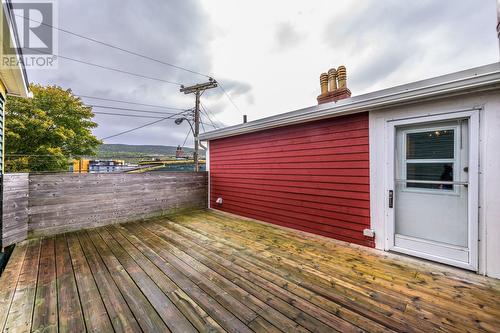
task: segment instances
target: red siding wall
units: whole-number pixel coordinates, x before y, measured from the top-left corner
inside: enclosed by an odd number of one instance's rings
[[[295,125],[210,141],[211,207],[220,210],[268,222],[359,244],[374,247],[373,240],[362,235],[363,229],[370,227],[369,196],[369,158],[368,113],[362,113],[303,124]],[[214,201],[219,197],[223,197],[223,205],[219,206]]]

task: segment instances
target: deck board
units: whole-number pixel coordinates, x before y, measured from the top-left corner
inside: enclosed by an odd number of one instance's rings
[[[136,284],[130,275],[134,273],[133,269],[131,273],[125,269],[120,262],[106,245],[96,230],[87,231],[89,236],[112,276],[120,291],[126,300],[139,324],[142,330],[153,332],[169,332],[167,326],[157,313],[152,305]]]
[[[101,296],[81,247],[80,243],[76,234],[69,234],[67,240],[76,282],[82,307],[85,323],[88,330],[94,332],[109,332],[113,330],[112,325],[106,310]]]
[[[17,245],[0,282],[0,329],[7,332],[249,332],[500,332],[500,281],[480,276],[461,270],[360,247],[227,214],[206,211],[146,221],[111,226],[27,241]]]
[[[57,276],[56,280],[57,284],[58,308],[58,324],[59,332],[81,332],[86,330],[80,298],[76,284],[74,270],[69,252],[65,235],[60,235],[56,237],[55,244],[55,250],[56,272]]]
[[[101,258],[86,232],[79,232],[76,233],[81,244],[95,280],[101,295],[108,314],[114,328],[118,332],[135,332],[140,331],[140,327],[128,305]]]
[[[122,264],[139,288],[158,314],[167,325],[170,330],[174,333],[192,333],[197,331],[191,324],[182,314],[166,295],[162,289],[156,284],[150,276],[150,272],[144,271],[128,252],[115,240],[107,230],[102,229],[98,232],[107,245]]]
[[[27,242],[15,247],[8,264],[0,279],[0,328],[3,332],[10,309],[22,268],[27,248]]]
[[[5,332],[29,332],[31,328],[35,301],[39,263],[40,253],[40,246],[41,242],[38,238],[37,240],[32,240],[28,245],[25,257],[16,288],[4,329]]]
[[[215,244],[222,250],[215,250],[221,253],[237,257],[242,259],[241,265],[246,267],[250,264],[264,271],[270,281],[275,281],[278,276],[287,276],[283,285],[290,284],[294,286],[303,286],[330,300],[344,308],[360,312],[374,321],[397,330],[406,330],[408,325],[403,318],[399,318],[399,313],[392,310],[397,308],[405,310],[403,303],[394,298],[390,300],[374,293],[372,289],[364,289],[354,285],[355,279],[351,279],[347,282],[332,278],[310,267],[304,266],[297,266],[296,257],[291,260],[284,256],[276,256],[276,252],[271,253],[250,245],[236,253],[230,251],[231,246],[239,246],[246,244],[241,238],[235,243],[231,243],[228,231],[224,232],[224,239],[217,238],[217,233],[209,228],[207,233],[199,229],[191,230],[191,234],[202,233],[205,240],[204,246],[213,249]],[[174,225],[168,224],[180,231],[185,226]],[[257,260],[252,254],[258,251],[261,256]],[[424,332],[426,323],[418,325]],[[415,321],[420,318],[409,318]],[[269,278],[269,273],[275,274]],[[215,239],[222,243],[214,242]],[[249,254],[244,254],[246,250]],[[377,299],[373,299],[376,294]]]
[[[42,332],[49,333],[58,331],[57,289],[56,276],[55,253],[55,247],[54,238],[42,239],[41,247],[40,260],[38,274],[38,281],[36,291],[35,303],[33,317],[32,330],[35,332]]]
[[[181,289],[143,254],[124,236],[119,228],[113,227],[108,227],[109,231],[112,235],[137,263],[151,278],[165,294],[170,300],[182,313],[198,331],[224,332],[223,328],[212,318],[187,294]]]
[[[306,312],[302,312],[300,308],[300,300],[282,299],[268,291],[270,287],[270,282],[259,287],[255,282],[255,275],[251,274],[239,274],[241,270],[236,273],[224,267],[229,266],[235,267],[229,262],[225,260],[224,265],[211,263],[209,259],[200,254],[208,251],[208,247],[202,248],[197,248],[197,251],[191,251],[189,247],[196,248],[195,243],[188,243],[188,239],[174,239],[177,237],[171,237],[172,233],[161,225],[155,224],[150,227],[155,229],[160,236],[168,242],[175,244],[197,259],[207,265],[206,267],[210,269],[205,271],[206,275],[213,280],[217,279],[217,273],[228,278],[234,286],[227,285],[223,288],[229,291],[243,289],[244,293],[241,298],[246,297],[250,301],[255,302],[263,308],[261,315],[270,317],[270,321],[274,323],[279,327],[284,327],[298,331],[300,327],[295,324],[298,323],[304,328],[317,332],[325,332],[332,331],[332,327],[324,324],[320,320],[316,319],[318,312],[314,312],[314,317]],[[342,320],[337,320],[335,324],[335,328],[341,328],[343,332],[347,332],[352,331],[353,326],[348,323],[343,323]],[[176,249],[177,256],[183,257],[193,265],[197,265],[190,257]],[[275,316],[269,316],[271,309],[277,310]],[[282,316],[290,319],[285,323]],[[291,305],[292,302],[295,302],[295,306]],[[224,281],[218,283],[223,285]],[[203,270],[203,266],[198,268]],[[209,270],[213,270],[214,274]]]

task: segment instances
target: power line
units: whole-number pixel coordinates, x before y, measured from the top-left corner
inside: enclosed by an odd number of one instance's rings
[[[202,116],[204,114],[210,122],[215,129],[216,127],[206,111],[202,106],[201,114],[202,112]]]
[[[153,119],[163,119],[164,117],[155,116],[139,115],[128,114],[118,113],[112,113],[95,111],[94,114],[107,115],[120,116],[127,117],[131,117]]]
[[[133,131],[141,129],[148,126],[153,125],[160,122],[165,120],[170,119],[177,115],[179,115],[182,113],[178,113],[155,121],[148,123],[145,124],[131,129],[114,134],[103,138],[100,140],[104,140],[112,138],[125,134],[129,133]]]
[[[220,124],[221,122],[217,120],[216,116],[202,103],[201,104],[202,108],[210,122],[213,126],[215,128],[220,128]],[[210,116],[211,112],[216,121],[220,123],[217,126]],[[223,123],[222,126],[224,126]]]
[[[146,113],[166,114],[175,114],[172,112],[166,112],[154,111],[138,109],[130,108],[119,107],[109,106],[100,105],[86,104],[86,106],[94,108],[105,109],[119,110],[130,111]],[[170,108],[173,110],[184,111],[188,111],[188,109],[176,108]]]
[[[31,48],[23,47],[24,49],[28,49],[40,53],[40,54],[51,55],[67,60],[73,61],[79,63],[84,64],[95,67],[108,70],[130,75],[138,77],[162,82],[178,86],[181,86],[182,84],[177,82],[166,80],[160,78],[154,77],[149,76],[123,70],[98,64],[93,63],[86,61],[65,56],[58,54],[56,54],[45,52]]]
[[[216,129],[217,127],[212,124],[207,123],[203,122],[200,122],[200,124],[208,126],[210,126]]]
[[[223,87],[221,83],[219,82],[218,81],[219,85],[219,86],[223,92],[232,104],[238,111],[238,113],[239,111],[241,115],[242,114],[241,110],[239,108],[235,103],[231,97]]]
[[[210,123],[211,123],[212,127],[217,128],[217,127],[212,120],[206,111],[207,110],[202,109],[202,113],[205,114]]]
[[[192,128],[190,127],[188,132],[185,138],[183,143],[182,147],[183,149],[185,145],[190,134],[192,130]]]
[[[102,138],[101,140],[104,140],[112,138],[125,134],[129,133],[136,130],[141,129],[148,126],[158,123],[165,120],[169,119],[169,117],[165,117],[167,118],[160,119],[153,122],[148,123],[122,132],[120,132],[110,136]]]
[[[204,134],[206,131],[204,124],[201,120],[200,123],[203,129]]]
[[[141,103],[136,102],[113,99],[100,97],[84,95],[73,95],[77,97],[106,101],[122,103],[134,105],[146,106],[151,107],[167,109],[178,110],[182,110],[181,108],[167,107],[158,105]]]
[[[109,115],[116,116],[133,117],[137,118],[154,119],[163,119],[164,117],[159,116],[143,115],[131,114],[117,113],[109,112],[93,111],[94,114]],[[178,115],[180,114],[167,113],[163,115]]]
[[[190,69],[169,63],[149,56],[114,45],[106,42],[101,41],[91,37],[86,36],[70,31],[66,29],[59,28],[49,24],[26,17],[21,15],[15,14],[15,15],[20,17],[26,20],[29,20],[43,25],[51,28],[86,40],[108,47],[136,56],[140,57],[174,68],[209,78],[210,76]]]
[[[49,24],[20,15],[16,14],[15,15],[24,19],[32,21],[51,28],[74,36],[80,38],[111,48],[136,56],[158,63],[174,68],[209,78],[212,76],[180,66],[163,61],[137,52],[126,49],[122,47],[98,40],[97,39],[79,34],[66,29],[59,28]],[[80,60],[54,54],[55,55],[64,59],[78,62],[97,67],[120,72],[132,75],[136,74],[121,70],[108,68],[105,66],[90,63]],[[242,112],[220,82],[219,81],[219,86],[232,105],[242,114]],[[154,80],[157,80],[176,85],[182,85],[179,83],[145,76],[140,74],[135,76],[137,76]]]

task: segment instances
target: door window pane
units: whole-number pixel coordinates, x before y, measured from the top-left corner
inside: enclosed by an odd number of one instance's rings
[[[449,129],[447,130],[441,130],[412,133],[408,133],[406,139],[407,143],[406,158],[409,159],[441,159],[454,158],[454,129]]]
[[[406,178],[408,180],[433,181],[453,181],[453,163],[407,163]],[[454,185],[446,184],[437,184],[415,183],[408,182],[407,187],[419,188],[434,189],[441,189],[452,190]]]

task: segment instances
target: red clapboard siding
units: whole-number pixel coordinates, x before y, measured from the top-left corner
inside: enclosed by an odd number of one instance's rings
[[[289,126],[210,141],[210,187],[211,207],[220,210],[345,241],[373,247],[374,241],[362,235],[363,229],[370,227],[369,195],[369,153],[368,112],[302,124]],[[224,200],[222,206],[217,205],[215,201],[220,196]]]

